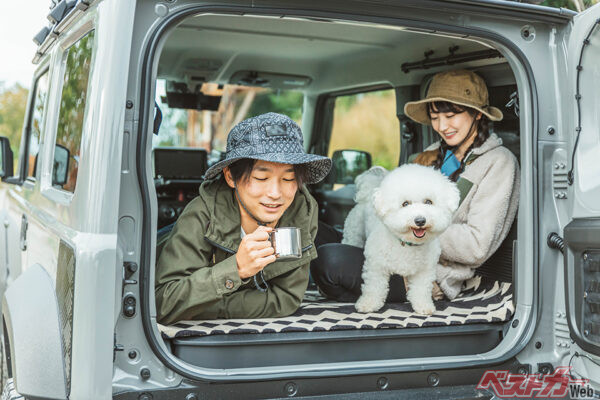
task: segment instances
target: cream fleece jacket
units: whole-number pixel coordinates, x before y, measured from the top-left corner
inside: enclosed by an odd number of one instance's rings
[[[520,177],[519,165],[515,156],[506,148],[502,146],[502,140],[492,133],[483,145],[473,150],[472,154],[479,155],[474,161],[467,165],[460,177],[474,183],[454,215],[453,222],[445,232],[439,237],[442,249],[440,260],[437,270],[437,281],[448,298],[453,299],[460,293],[463,282],[473,276],[476,268],[485,262],[498,248],[509,232],[518,208]],[[438,149],[440,143],[436,142],[426,150]]]

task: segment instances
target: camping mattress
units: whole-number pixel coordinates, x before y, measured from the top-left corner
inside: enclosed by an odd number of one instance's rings
[[[429,316],[416,314],[409,303],[388,303],[378,312],[362,314],[356,311],[353,303],[340,303],[328,301],[321,297],[315,292],[309,292],[298,310],[288,317],[276,318],[181,321],[171,325],[157,325],[165,339],[185,338],[227,334],[247,334],[297,332],[315,332],[349,330],[412,328],[502,322],[510,320],[514,312],[512,283],[492,281],[476,276],[466,282],[461,294],[455,299],[436,301],[436,312]]]

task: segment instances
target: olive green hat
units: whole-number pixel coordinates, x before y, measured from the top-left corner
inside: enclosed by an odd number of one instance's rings
[[[425,125],[431,125],[429,114],[427,108],[427,103],[441,101],[445,101],[472,108],[484,114],[492,121],[498,121],[503,119],[503,113],[497,108],[489,105],[489,97],[487,87],[483,79],[478,75],[471,71],[465,70],[455,70],[438,73],[433,77],[425,98],[419,101],[407,102],[404,107],[404,114],[415,121]]]

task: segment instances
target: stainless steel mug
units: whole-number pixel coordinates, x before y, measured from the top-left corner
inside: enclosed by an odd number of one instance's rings
[[[270,240],[275,251],[275,256],[279,259],[302,258],[301,237],[301,232],[300,228],[294,227],[281,227],[273,230],[270,234]]]

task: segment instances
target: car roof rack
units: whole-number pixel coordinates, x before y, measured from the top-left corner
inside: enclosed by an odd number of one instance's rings
[[[56,40],[61,33],[80,15],[84,12],[94,3],[99,0],[51,0],[50,11],[47,17],[50,24],[43,28],[34,36],[33,41],[39,46],[32,61],[36,65]]]

